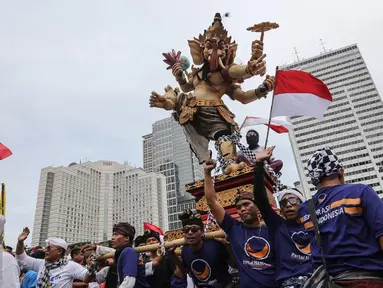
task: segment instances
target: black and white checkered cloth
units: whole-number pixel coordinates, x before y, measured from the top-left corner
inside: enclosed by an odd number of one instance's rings
[[[58,261],[53,263],[45,261],[45,268],[40,280],[39,281],[41,284],[41,288],[50,288],[51,286],[51,284],[49,280],[49,273],[50,271],[60,267],[68,264],[68,260],[65,256]]]
[[[230,135],[226,135],[219,137],[219,138],[215,143],[215,148],[217,152],[217,157],[220,164],[217,168],[217,172],[220,169],[224,170],[228,165],[236,161],[234,160],[236,159],[229,159],[225,161],[225,160],[222,156],[220,149],[220,144],[223,142],[229,141],[236,145],[243,152],[246,157],[254,157],[254,161],[255,161],[255,156],[253,152],[248,148],[241,143],[240,144],[241,134],[237,131],[236,131]]]
[[[331,150],[328,146],[326,146],[316,151],[309,160],[306,169],[308,170],[308,174],[311,179],[312,184],[316,186],[320,182],[322,178],[336,174],[339,170],[339,169],[343,167],[338,158]]]
[[[237,130],[233,133],[234,134],[221,136],[215,143],[215,148],[217,152],[218,162],[219,160],[220,165],[217,167],[216,172],[217,172],[221,169],[224,171],[227,166],[231,163],[235,161],[234,159],[230,159],[227,161],[225,161],[221,154],[220,149],[220,143],[226,141],[230,141],[238,147],[242,152],[247,159],[254,163],[256,162],[256,154],[250,149],[241,143],[240,140],[242,136],[241,135]],[[279,179],[281,175],[280,173],[275,173],[271,166],[265,161],[264,164],[272,176],[276,179],[276,184],[275,182],[276,187],[280,186],[280,182]]]

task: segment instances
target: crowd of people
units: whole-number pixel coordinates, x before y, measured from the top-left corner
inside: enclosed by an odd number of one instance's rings
[[[182,222],[185,242],[179,254],[176,247],[167,249],[165,254],[154,251],[138,253],[133,247],[162,243],[163,239],[156,231],[146,231],[143,235],[137,236],[134,227],[127,222],[116,223],[113,227],[112,248],[91,244],[69,250],[68,245],[62,238],[47,238],[45,248],[36,247],[26,255],[24,243],[31,231],[25,227],[18,239],[14,255],[10,246],[2,251],[1,288],[15,287],[68,288],[72,287],[133,288],[150,287],[161,288],[170,287],[174,288],[209,287],[225,288],[234,287],[248,288],[273,287],[289,288],[330,287],[383,287],[383,202],[372,188],[363,184],[344,184],[344,169],[337,156],[327,147],[316,151],[307,163],[307,171],[312,183],[318,190],[307,202],[297,189],[284,187],[276,194],[280,209],[276,211],[269,202],[265,186],[265,163],[271,163],[275,161],[272,157],[274,146],[257,152],[255,160],[250,164],[254,166],[254,191],[239,193],[233,203],[242,221],[236,221],[220,204],[215,191],[212,173],[217,164],[212,160],[204,162],[204,186],[206,200],[217,223],[225,233],[226,238],[209,239],[205,237],[205,227],[200,215],[195,211],[188,210],[178,216]],[[6,221],[2,217],[2,227]]]

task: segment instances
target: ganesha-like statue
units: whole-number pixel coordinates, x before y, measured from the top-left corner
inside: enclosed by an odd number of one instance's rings
[[[153,91],[150,100],[150,106],[174,111],[173,115],[182,127],[192,150],[201,164],[212,157],[208,147],[210,139],[215,141],[220,167],[227,173],[243,169],[247,165],[243,162],[236,163],[236,145],[241,149],[246,147],[240,144],[240,136],[238,126],[234,119],[235,115],[229,110],[222,100],[223,95],[228,95],[231,99],[247,104],[266,96],[268,92],[274,90],[275,78],[267,75],[262,83],[258,88],[243,92],[239,84],[256,75],[264,76],[266,72],[265,56],[263,52],[263,43],[257,40],[252,42],[252,55],[247,65],[239,65],[234,63],[237,49],[237,44],[228,36],[228,32],[223,27],[221,15],[217,13],[211,26],[199,37],[188,41],[193,62],[197,67],[192,66],[192,73],[187,73],[185,66],[187,58],[180,57],[180,52],[164,54],[166,62],[179,85],[182,92],[177,88],[173,89],[169,86],[165,89],[166,95],[161,95]]]

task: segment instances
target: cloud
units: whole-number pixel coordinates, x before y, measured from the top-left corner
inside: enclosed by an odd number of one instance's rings
[[[142,166],[141,136],[151,131],[151,124],[155,121],[170,115],[166,112],[148,108],[148,98],[152,90],[162,92],[165,85],[176,84],[162,60],[162,52],[178,49],[189,57],[187,40],[201,33],[211,22],[215,12],[231,12],[231,16],[223,21],[229,32],[239,44],[237,60],[246,63],[249,57],[251,41],[259,38],[258,34],[247,32],[245,28],[261,21],[277,21],[280,25],[280,29],[265,34],[265,51],[267,55],[268,72],[273,74],[276,66],[294,61],[293,47],[297,47],[301,58],[318,55],[321,51],[319,39],[323,39],[328,49],[341,47],[357,42],[379,90],[383,87],[383,82],[376,77],[382,74],[382,39],[375,34],[377,27],[382,27],[381,9],[382,4],[378,1],[365,1],[362,6],[358,1],[271,1],[264,3],[257,1],[241,1],[236,4],[232,1],[195,1],[184,6],[178,1],[144,1],[139,2],[119,1],[79,1],[69,0],[64,2],[46,1],[8,1],[3,3],[0,30],[2,41],[0,52],[0,97],[2,110],[0,114],[0,140],[14,151],[14,155],[0,163],[0,181],[7,183],[8,193],[6,243],[13,244],[24,226],[32,227],[38,186],[40,169],[50,165],[66,165],[79,159],[128,161]],[[275,156],[285,162],[282,180],[290,185],[298,178],[288,138],[271,132],[269,143],[277,145]],[[247,115],[267,117],[271,101],[270,98],[245,105],[224,99],[240,123]],[[249,80],[242,86],[246,89],[255,89],[261,82],[260,78]]]

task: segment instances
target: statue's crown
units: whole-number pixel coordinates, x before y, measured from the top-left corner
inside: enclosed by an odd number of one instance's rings
[[[202,35],[200,34],[197,40],[198,40],[202,43],[208,40],[213,38],[217,38],[221,41],[225,42],[226,44],[230,44],[231,42],[231,37],[232,36],[228,37],[228,32],[224,27],[222,23],[222,18],[220,14],[221,13],[216,13],[212,24],[207,30],[204,30],[204,34]]]

